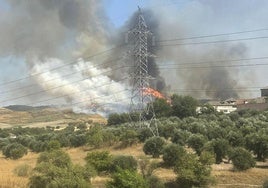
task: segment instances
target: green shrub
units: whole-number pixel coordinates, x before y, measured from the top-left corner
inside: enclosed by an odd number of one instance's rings
[[[61,146],[59,141],[55,140],[52,140],[48,142],[47,150],[51,151],[52,150],[56,150],[60,149]]]
[[[184,156],[186,152],[183,147],[176,144],[169,144],[165,146],[163,150],[163,157],[164,165],[169,166],[167,167],[171,167],[174,166],[181,156],[182,158],[183,154]]]
[[[148,178],[148,177],[152,176],[154,170],[158,167],[158,163],[156,161],[150,162],[149,159],[148,159],[144,157],[142,157],[142,158],[138,160],[138,162],[140,170],[141,173],[144,178]]]
[[[229,143],[227,140],[223,139],[214,139],[208,144],[212,147],[215,154],[215,156],[216,164],[220,164],[225,156],[226,156],[230,148]]]
[[[133,171],[137,170],[137,163],[136,159],[132,156],[128,156],[120,155],[121,156],[116,156],[112,161],[111,169],[112,171],[116,171],[118,167],[119,168],[120,168],[124,170],[126,169],[131,170],[135,170]]]
[[[96,169],[98,173],[102,172],[106,172],[110,170],[111,169],[112,161],[112,157],[109,153],[108,151],[94,151],[96,152],[91,152],[87,153],[87,155],[85,159],[87,164],[92,166]]]
[[[153,136],[152,131],[148,128],[143,128],[139,130],[138,133],[138,138],[140,142],[144,142],[149,138]]]
[[[135,171],[130,170],[126,170],[118,169],[117,172],[112,175],[112,180],[107,183],[106,187],[109,188],[149,188],[147,181],[140,175]]]
[[[204,136],[200,134],[195,134],[191,135],[187,141],[188,145],[195,150],[198,155],[200,155],[203,147],[207,141],[207,138]]]
[[[186,131],[180,129],[176,129],[178,130],[175,130],[173,136],[171,138],[172,143],[178,144],[182,146],[184,146],[187,140],[187,139],[190,135],[190,133]]]
[[[27,148],[22,145],[18,143],[13,143],[9,144],[2,148],[4,149],[2,150],[4,155],[8,158],[14,159],[18,159],[22,157],[27,154]]]
[[[72,164],[70,158],[68,154],[60,150],[52,150],[52,151],[41,153],[37,161],[37,164],[33,171],[33,175],[30,178],[29,182],[28,187],[33,188],[47,188],[45,187],[57,188],[64,187],[69,188],[78,187],[89,188],[90,186],[89,178],[93,176],[84,167]]]
[[[211,182],[212,184],[212,179],[210,175],[211,173],[211,168],[209,165],[201,163],[197,155],[193,154],[186,154],[178,161],[174,168],[174,172],[178,175],[177,178],[177,182],[180,188],[181,187],[187,188],[198,187],[207,187]]]
[[[255,166],[255,161],[252,156],[250,152],[243,148],[238,147],[240,148],[235,148],[231,153],[230,159],[232,160],[233,165],[235,169],[241,171],[246,170]]]
[[[134,130],[130,130],[128,129],[124,131],[121,135],[120,139],[121,143],[121,147],[123,148],[131,146],[134,144],[137,144],[139,139],[138,138],[138,133]]]
[[[146,178],[149,185],[149,188],[165,188],[165,186],[163,182],[160,180],[162,179],[160,179],[156,176],[153,175],[151,176],[147,178]]]
[[[214,157],[213,153],[207,151],[203,151],[201,154],[199,159],[202,164],[207,165],[211,165],[215,163],[215,155]]]
[[[165,144],[165,140],[160,137],[154,137],[147,139],[143,147],[143,150],[146,155],[151,155],[154,157],[152,158],[157,158],[162,154],[163,148]]]
[[[14,173],[18,176],[23,177],[27,177],[31,174],[32,168],[30,165],[26,164],[23,164],[18,166],[14,169]]]
[[[53,151],[49,151],[41,153],[38,158],[37,161],[38,164],[43,162],[46,163],[50,163],[57,167],[62,168],[68,168],[71,163],[71,160],[69,155],[63,151],[61,150],[51,150]]]

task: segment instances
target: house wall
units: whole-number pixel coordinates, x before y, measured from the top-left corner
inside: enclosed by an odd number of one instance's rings
[[[213,107],[217,110],[216,111],[225,113],[226,114],[230,113],[237,110],[237,107],[236,107],[232,105],[228,106],[230,105],[226,105],[222,106],[215,106]]]
[[[261,96],[264,97],[268,97],[268,89],[261,89]]]

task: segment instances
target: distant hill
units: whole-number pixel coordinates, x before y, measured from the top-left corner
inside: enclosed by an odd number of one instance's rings
[[[63,108],[51,106],[38,106],[16,105],[10,105],[0,109],[0,128],[14,126],[39,126],[37,127],[44,126],[48,125],[48,123],[56,126],[60,124],[68,125],[68,123],[73,122],[87,122],[89,121],[104,124],[106,124],[106,119],[99,115],[95,114],[88,114],[78,113],[80,114],[75,113],[69,108]]]
[[[4,107],[4,108],[14,111],[32,111],[41,110],[49,108],[52,108],[49,106],[38,106],[36,107],[24,105],[12,105],[8,106]]]

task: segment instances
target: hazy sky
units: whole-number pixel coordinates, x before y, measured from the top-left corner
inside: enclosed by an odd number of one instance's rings
[[[125,32],[126,28],[122,28],[139,6],[143,9],[148,9],[152,11],[157,22],[159,35],[159,40],[172,40],[166,42],[167,46],[162,48],[157,55],[157,61],[161,74],[169,87],[169,93],[176,92],[180,94],[190,94],[194,92],[194,88],[199,89],[214,89],[213,81],[229,80],[226,86],[232,85],[237,89],[245,89],[239,93],[239,97],[259,97],[259,88],[268,86],[267,76],[268,72],[268,59],[264,58],[268,56],[268,1],[264,0],[105,0],[101,1],[95,0],[12,0],[0,0],[0,106],[18,103],[29,103],[41,98],[46,94],[34,95],[24,99],[23,95],[29,95],[29,90],[38,91],[45,88],[42,84],[38,86],[38,81],[34,79],[18,79],[31,76],[36,65],[35,58],[39,59],[52,58],[66,59],[83,57],[87,54],[95,54],[113,46],[112,42],[116,33]],[[167,64],[177,63],[184,64],[196,62],[224,60],[230,59],[252,59],[247,61],[229,62],[220,74],[213,74],[214,69],[203,71],[184,69],[178,70]],[[174,39],[222,34],[235,33],[235,34],[174,41]],[[208,44],[200,44],[178,45],[184,43],[203,43],[220,40],[231,41]],[[30,84],[37,84],[36,88],[19,90]],[[11,84],[6,84],[12,80],[19,80]],[[203,93],[199,98],[206,97]],[[242,66],[231,67],[235,64]],[[217,63],[217,65],[224,65],[224,63]],[[54,96],[48,92],[47,96]],[[168,45],[175,44],[173,47]],[[13,98],[21,98],[16,100]]]

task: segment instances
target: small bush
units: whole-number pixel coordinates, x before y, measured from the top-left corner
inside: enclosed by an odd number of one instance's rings
[[[165,186],[163,182],[156,176],[153,175],[147,178],[148,185],[149,183],[149,188],[165,188]]]
[[[211,165],[215,163],[215,155],[214,157],[213,153],[207,151],[203,151],[201,154],[199,159],[202,164],[207,165]]]
[[[143,128],[144,129],[140,129],[138,132],[138,138],[140,142],[144,142],[149,138],[153,136],[153,135],[150,129],[148,128]]]
[[[206,187],[213,182],[213,180],[210,175],[211,175],[211,169],[210,165],[202,164],[197,155],[193,154],[185,154],[176,164],[174,168],[174,172],[178,175],[177,178],[177,182],[180,188],[181,187],[189,188],[194,187]]]
[[[240,148],[235,148],[231,154],[230,159],[232,160],[234,168],[237,170],[241,171],[246,170],[255,166],[255,161],[252,156],[250,152],[243,148],[238,147]]]
[[[37,164],[33,171],[33,175],[29,178],[29,182],[28,187],[31,188],[42,188],[47,187],[54,188],[65,187],[69,188],[73,187],[90,188],[90,182],[88,181],[92,176],[91,172],[87,171],[85,167],[78,165],[73,165],[68,154],[60,150],[52,150],[48,152],[41,153],[37,161]]]
[[[146,180],[139,174],[135,171],[130,170],[126,170],[118,169],[118,171],[112,175],[112,180],[107,183],[106,187],[109,188],[148,188],[148,184]]]
[[[152,158],[157,158],[162,154],[163,148],[165,144],[165,140],[160,137],[153,137],[151,138],[150,138],[146,141],[144,145],[143,150],[146,155],[151,155],[154,157]]]
[[[18,176],[23,177],[27,177],[31,174],[32,170],[32,167],[30,165],[26,164],[23,164],[18,166],[14,169],[14,173]]]
[[[15,159],[13,160],[18,159],[22,157],[27,154],[27,148],[20,144],[16,143],[14,143],[6,145],[3,149],[3,154],[8,158]]]
[[[96,169],[98,173],[102,172],[106,172],[110,170],[112,163],[112,157],[109,153],[108,151],[96,151],[94,152],[89,152],[86,157],[85,159],[87,163],[87,165],[91,165],[92,166]]]
[[[152,176],[154,170],[158,167],[158,163],[156,161],[150,162],[149,159],[148,159],[144,157],[142,157],[142,158],[138,160],[139,168],[140,166],[140,171],[143,177],[146,178]]]
[[[168,144],[168,145],[164,147],[163,152],[163,157],[164,165],[169,166],[167,167],[171,167],[175,165],[179,158],[183,156],[186,152],[183,147],[176,144]]]
[[[123,132],[120,139],[121,143],[121,148],[123,148],[131,146],[134,144],[137,144],[139,139],[138,138],[138,133],[134,130],[127,130]]]
[[[120,155],[122,156],[117,156],[113,159],[112,164],[111,170],[116,172],[117,168],[120,168],[124,170],[126,169],[131,170],[135,170],[133,171],[137,170],[137,162],[133,156],[128,156]]]

